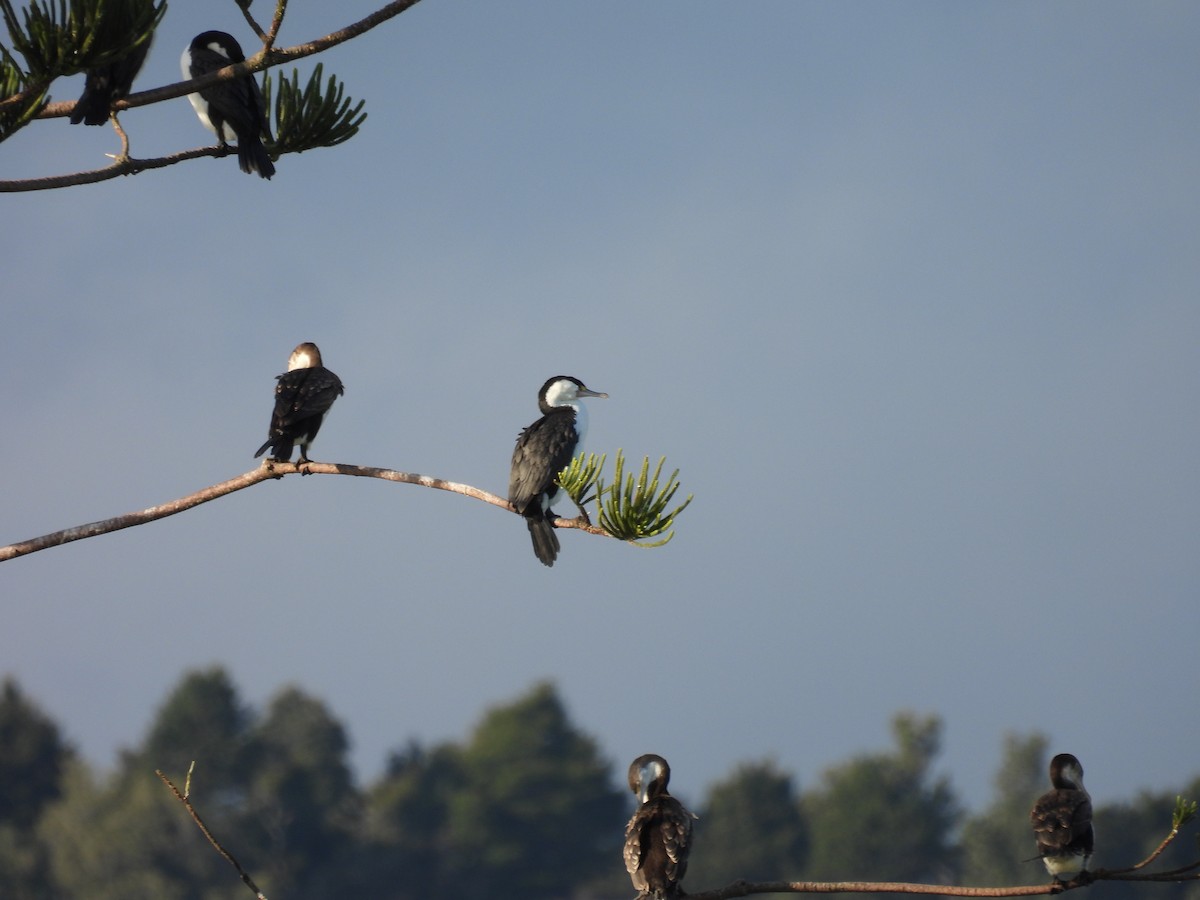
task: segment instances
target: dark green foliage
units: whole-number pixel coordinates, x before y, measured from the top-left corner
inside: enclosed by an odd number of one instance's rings
[[[963,869],[962,880],[965,884],[994,886],[1037,883],[1046,877],[1041,860],[1034,858],[1037,851],[1030,824],[1030,811],[1036,799],[1050,787],[1047,779],[1048,739],[1039,733],[1023,737],[1009,734],[1005,739],[1001,766],[994,779],[994,799],[984,813],[968,818],[962,833]]]
[[[360,868],[373,895],[382,898],[422,898],[450,896],[457,866],[448,852],[449,811],[452,798],[466,786],[461,760],[461,749],[448,744],[427,751],[414,742],[403,751],[393,754],[383,777],[368,795],[363,832],[363,864]]]
[[[30,122],[49,100],[47,93],[54,78],[72,75],[120,59],[152,39],[154,31],[166,10],[166,0],[33,0],[18,13],[11,0],[0,0],[0,12],[8,33],[8,44],[0,44],[0,142]]]
[[[737,880],[788,880],[796,878],[805,867],[808,847],[808,830],[791,777],[769,762],[740,764],[730,777],[711,788],[696,825],[695,850],[687,876],[687,886],[692,892],[722,886]]]
[[[93,0],[32,0],[19,16],[10,0],[0,0],[0,6],[13,51],[6,48],[1,53],[15,64],[15,53],[23,56],[25,72],[33,79],[47,81],[59,76],[76,74],[120,58],[151,38],[166,9],[164,0]]]
[[[60,736],[57,726],[23,694],[13,679],[5,679],[0,689],[0,897],[20,900],[41,896],[35,886],[48,880],[49,860],[46,845],[35,835],[34,826],[47,806],[60,795],[65,771],[72,759],[72,752]]]
[[[187,674],[160,708],[141,749],[125,764],[125,768],[151,772],[160,768],[170,777],[182,781],[192,761],[199,761],[204,789],[211,797],[212,791],[243,790],[247,783],[246,769],[254,748],[250,747],[248,730],[251,714],[240,702],[227,673],[218,666]]]
[[[14,680],[7,678],[0,687],[0,824],[9,824],[21,829],[31,828],[47,803],[59,795],[64,768],[72,755],[59,733],[57,726],[33,703],[25,697]]]
[[[359,797],[346,761],[348,742],[343,729],[322,704],[295,688],[286,688],[273,699],[266,715],[249,736],[254,758],[246,826],[252,831],[263,862],[258,870],[265,891],[298,899],[334,896],[343,861],[348,857],[360,814]]]
[[[955,795],[946,778],[931,779],[930,767],[940,749],[941,721],[935,716],[920,719],[908,713],[894,717],[892,728],[897,747],[894,753],[865,755],[826,771],[820,787],[803,798],[813,841],[807,877],[817,880],[885,880],[945,882],[954,875],[957,851],[950,839],[959,814]]]
[[[1147,857],[1170,831],[1177,792],[1173,791],[1155,792],[1143,791],[1132,802],[1116,802],[1098,805],[1095,812],[1096,849],[1092,867],[1117,868],[1129,866]],[[1184,824],[1179,836],[1165,852],[1145,872],[1170,870],[1186,865],[1200,858],[1200,832],[1195,821]],[[1127,882],[1101,882],[1088,889],[1096,893],[1097,900],[1133,900],[1146,897],[1148,886]],[[1180,884],[1157,884],[1153,886],[1154,900],[1200,900],[1200,882]],[[1179,793],[1185,798],[1200,798],[1200,778],[1196,778]]]
[[[222,668],[186,674],[164,702],[140,747],[124,753],[115,772],[98,778],[65,747],[55,726],[6,681],[0,700],[0,897],[27,900],[51,898],[205,900],[243,896],[245,888],[153,772],[164,767],[182,790],[192,758],[191,798],[211,828],[268,894],[293,900],[359,895],[382,900],[539,900],[554,897],[630,897],[619,845],[630,808],[593,740],[573,726],[553,686],[542,683],[512,703],[488,711],[465,745],[410,746],[392,756],[384,775],[361,796],[346,764],[347,736],[323,704],[296,688],[283,689],[260,715],[244,707]],[[951,840],[958,807],[948,782],[930,774],[942,737],[939,719],[900,715],[892,722],[896,746],[891,752],[863,755],[834,768],[798,800],[791,777],[768,762],[742,765],[710,791],[698,822],[686,888],[693,892],[720,887],[737,879],[904,880],[946,882],[956,879],[959,848]],[[963,871],[974,881],[1037,883],[1047,880],[1033,856],[1027,810],[1044,788],[1045,738],[1008,737],[991,808],[967,821],[962,840]],[[1155,848],[1171,827],[1176,794],[1141,794],[1131,803],[1097,803],[1097,865],[1113,868],[1135,864]],[[1200,900],[1196,885],[1144,885],[1101,882],[1090,888],[1102,900],[1143,900],[1150,889],[1159,900]],[[1151,871],[1182,865],[1197,857],[1194,820]],[[1183,790],[1184,797],[1200,797],[1200,780]]]
[[[595,741],[577,731],[570,722],[553,686],[544,682],[514,704],[492,710],[484,718],[461,756],[465,787],[451,798],[447,839],[459,867],[458,880],[462,898],[527,899],[562,896],[574,884],[588,879],[620,859],[620,839],[625,809],[622,794],[612,787],[610,765],[600,758]]]

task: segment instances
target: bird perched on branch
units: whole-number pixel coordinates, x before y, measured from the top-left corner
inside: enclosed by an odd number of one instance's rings
[[[587,413],[581,402],[584,397],[607,398],[607,394],[590,390],[578,379],[568,376],[555,376],[546,381],[539,392],[538,403],[543,416],[522,431],[517,439],[511,463],[508,498],[518,513],[525,517],[537,558],[546,566],[553,565],[561,546],[551,523],[557,517],[550,507],[563,497],[555,479],[581,448],[587,430]]]
[[[289,461],[295,444],[300,446],[299,464],[308,463],[307,451],[318,432],[326,414],[338,396],[344,394],[344,387],[338,376],[323,366],[320,352],[317,346],[309,341],[297,346],[290,356],[287,372],[277,376],[274,408],[270,423],[268,440],[255,453],[256,458],[271,448],[271,458],[280,461]]]
[[[83,124],[91,126],[103,125],[110,119],[112,103],[123,98],[130,93],[133,81],[141,69],[149,52],[152,38],[148,38],[123,57],[87,71],[84,90],[70,116],[70,124]]]
[[[664,758],[656,754],[644,754],[631,763],[628,774],[630,790],[639,797],[639,805],[625,829],[624,860],[634,886],[640,897],[671,898],[681,895],[680,883],[685,875],[690,851],[694,816],[667,790],[670,777],[670,767]]]
[[[202,124],[217,135],[220,146],[225,147],[229,141],[236,141],[240,168],[243,172],[259,174],[262,178],[270,179],[276,170],[262,140],[272,141],[263,95],[256,79],[250,75],[215,84],[187,95]],[[192,79],[246,60],[239,44],[231,35],[220,31],[206,31],[194,38],[181,57],[181,70],[185,79]]]
[[[1050,762],[1049,773],[1053,789],[1039,797],[1030,814],[1040,859],[1055,881],[1068,880],[1085,872],[1094,846],[1091,799],[1083,784],[1083,767],[1075,756],[1066,753],[1056,755]]]

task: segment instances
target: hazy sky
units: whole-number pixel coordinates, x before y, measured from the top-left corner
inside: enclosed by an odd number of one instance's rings
[[[234,159],[208,159],[86,188],[4,196],[2,369],[8,397],[0,448],[0,544],[170,500],[251,469],[269,417],[274,379],[299,341],[314,340],[346,387],[312,452],[315,459],[418,471],[504,493],[513,439],[536,415],[536,390],[550,374],[573,374],[612,398],[591,403],[590,449],[667,458],[695,499],[668,548],[647,551],[569,531],[554,569],[539,566],[521,520],[464,497],[381,481],[322,476],[267,483],[169,519],[0,564],[0,671],[11,673],[99,766],[141,738],[158,705],[186,669],[220,662],[256,706],[290,682],[322,698],[349,729],[357,773],[368,780],[406,739],[463,740],[483,710],[554,678],[579,726],[596,736],[619,770],[642,751],[670,758],[679,794],[695,797],[739,761],[772,756],[807,786],[848,755],[890,747],[889,720],[900,709],[943,716],[943,770],[970,805],[986,802],[1005,732],[1041,731],[1083,760],[1097,801],[1177,786],[1197,774],[1200,383],[1200,6],[1191,2],[620,2],[604,4],[428,0],[321,59],[370,113],[361,135],[345,146],[283,158],[271,183],[239,173]],[[0,146],[0,179],[98,168],[118,146],[112,131],[39,122]],[[217,27],[254,42],[234,3],[172,4],[137,88],[178,81],[178,55],[195,33]],[[211,143],[185,98],[123,115],[137,157]],[[292,5],[281,42],[311,40],[368,13],[372,2]],[[78,96],[78,79],[55,85],[55,100]]]

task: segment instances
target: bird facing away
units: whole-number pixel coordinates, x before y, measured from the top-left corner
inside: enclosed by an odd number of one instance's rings
[[[134,79],[139,72],[149,52],[152,38],[148,38],[122,57],[87,71],[84,90],[70,116],[70,124],[102,125],[110,119],[112,102],[122,99],[130,93]]]
[[[540,390],[538,401],[542,416],[522,431],[516,442],[511,465],[508,498],[518,513],[525,517],[537,558],[546,566],[553,566],[560,547],[552,522],[557,517],[550,507],[564,496],[556,483],[557,476],[570,462],[582,446],[587,427],[587,412],[580,401],[586,397],[607,398],[607,394],[590,390],[578,379],[568,376],[554,376],[546,381]]]
[[[268,440],[256,451],[255,457],[260,456],[270,447],[272,460],[289,461],[295,444],[300,446],[299,464],[309,462],[306,451],[320,429],[323,419],[337,397],[345,392],[341,380],[331,371],[323,367],[320,351],[314,343],[306,342],[297,346],[290,356],[287,372],[277,376],[274,408],[270,423]]]
[[[256,79],[251,75],[207,87],[187,95],[202,124],[217,135],[220,146],[225,147],[229,141],[236,141],[240,168],[244,172],[257,174],[269,180],[276,171],[262,140],[272,140],[264,99]],[[231,35],[220,31],[207,31],[194,38],[181,56],[181,68],[184,79],[191,79],[246,60],[239,44]]]
[[[1039,854],[1047,870],[1056,881],[1066,880],[1085,872],[1094,846],[1091,799],[1083,785],[1083,769],[1078,759],[1070,754],[1058,754],[1050,762],[1049,772],[1053,789],[1039,797],[1030,814]]]
[[[657,754],[645,754],[634,760],[629,768],[628,781],[630,788],[639,798],[639,806],[625,828],[624,861],[634,886],[640,897],[671,898],[681,895],[680,883],[685,875],[690,851],[694,816],[675,798],[667,792],[671,769],[665,759]]]

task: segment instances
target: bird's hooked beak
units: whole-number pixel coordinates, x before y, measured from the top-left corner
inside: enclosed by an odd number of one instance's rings
[[[577,392],[577,397],[589,397],[607,399],[609,395],[606,393],[594,391],[587,388],[580,388]]]

